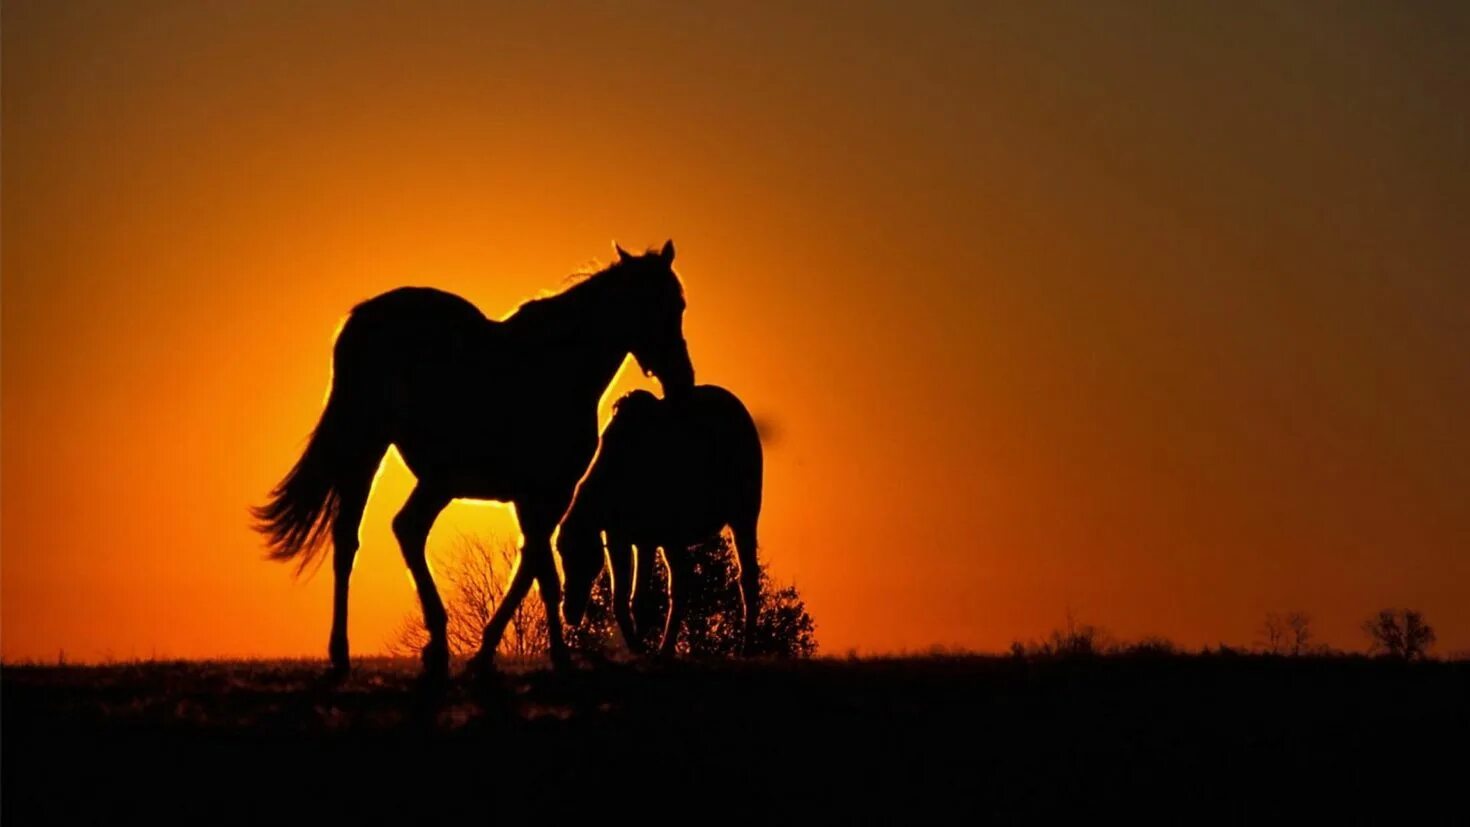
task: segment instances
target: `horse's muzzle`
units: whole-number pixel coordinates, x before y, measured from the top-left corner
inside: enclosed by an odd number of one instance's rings
[[[686,347],[681,346],[668,363],[662,366],[662,370],[653,371],[664,392],[665,398],[677,398],[687,395],[693,388],[695,384],[694,368]]]

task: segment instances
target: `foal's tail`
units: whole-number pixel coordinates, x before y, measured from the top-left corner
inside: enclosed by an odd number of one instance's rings
[[[301,457],[285,477],[274,487],[266,504],[250,508],[255,529],[266,536],[270,559],[283,561],[298,559],[298,574],[320,555],[341,506],[341,493],[338,486],[343,461],[351,447],[351,418],[344,409],[342,397],[335,387]]]

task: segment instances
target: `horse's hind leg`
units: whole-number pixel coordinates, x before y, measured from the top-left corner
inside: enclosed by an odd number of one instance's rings
[[[562,511],[537,500],[527,502],[516,501],[518,519],[524,541],[516,571],[491,620],[485,629],[481,645],[471,664],[473,670],[487,670],[493,666],[495,654],[513,615],[527,595],[533,582],[538,583],[544,605],[550,656],[557,667],[568,665],[569,660],[561,626],[561,584],[552,552],[550,538]]]
[[[561,583],[551,546],[551,536],[570,496],[568,494],[560,509],[541,502],[517,512],[525,538],[522,565],[532,565],[544,607],[547,629],[549,653],[554,667],[564,668],[570,665],[570,658],[563,636],[561,617]]]
[[[350,671],[350,663],[347,626],[349,583],[359,545],[359,530],[362,517],[371,488],[375,467],[365,463],[352,473],[344,475],[337,483],[336,488],[339,498],[338,510],[332,524],[334,587],[334,602],[332,628],[329,643],[329,652],[333,677],[344,677]]]
[[[392,522],[392,527],[418,592],[429,640],[422,653],[425,675],[432,678],[447,678],[449,667],[449,651],[447,637],[447,615],[426,560],[426,541],[431,528],[438,515],[452,499],[433,491],[420,484],[412,492],[409,498]]]
[[[484,630],[480,647],[470,664],[472,669],[488,670],[493,667],[495,655],[514,614],[527,595],[535,579],[535,567],[529,564],[523,548],[520,557],[510,583],[497,606],[494,614]]]
[[[757,556],[757,524],[755,519],[739,521],[732,529],[735,549],[741,572],[740,584],[744,610],[744,624],[742,644],[742,655],[754,654],[756,630],[761,600],[760,572]]]

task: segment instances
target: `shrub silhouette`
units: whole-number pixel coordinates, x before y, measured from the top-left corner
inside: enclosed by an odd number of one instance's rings
[[[740,653],[744,613],[735,555],[727,535],[721,534],[706,543],[689,548],[688,554],[692,564],[693,578],[689,610],[685,618],[677,649],[680,654],[712,656],[734,656]],[[783,657],[809,657],[816,653],[815,626],[796,587],[792,585],[779,587],[771,581],[766,564],[760,562],[761,604],[750,654]],[[654,578],[653,612],[661,617],[667,606],[667,573],[660,556],[660,569]],[[651,649],[656,647],[661,626],[642,631]]]
[[[510,541],[462,537],[449,564],[442,567],[449,618],[448,641],[455,656],[469,656],[477,650],[486,619],[494,615],[513,571],[518,551]],[[694,575],[692,593],[679,644],[680,654],[730,657],[740,652],[743,613],[738,570],[727,536],[690,549]],[[795,585],[776,586],[761,563],[762,601],[752,654],[782,657],[810,657],[816,653],[815,626]],[[610,575],[604,570],[597,580],[582,623],[567,630],[567,643],[587,655],[606,655],[622,648],[612,610]],[[521,659],[545,652],[547,624],[541,603],[527,600],[517,608],[499,652]],[[396,656],[416,656],[429,637],[420,615],[408,614],[386,649]],[[660,555],[651,605],[656,613],[667,611],[667,573]],[[656,644],[661,627],[646,630]]]
[[[1069,610],[1064,628],[1053,630],[1046,640],[1038,642],[1012,642],[1011,653],[1018,657],[1089,657],[1106,653],[1117,648],[1105,630],[1092,624],[1078,623]]]

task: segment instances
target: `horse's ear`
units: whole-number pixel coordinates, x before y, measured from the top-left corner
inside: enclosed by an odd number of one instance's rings
[[[665,264],[672,264],[675,254],[674,242],[670,239],[663,246],[660,252],[660,256]]]
[[[627,260],[633,257],[616,242],[614,242],[615,251],[618,257],[619,261]]]

